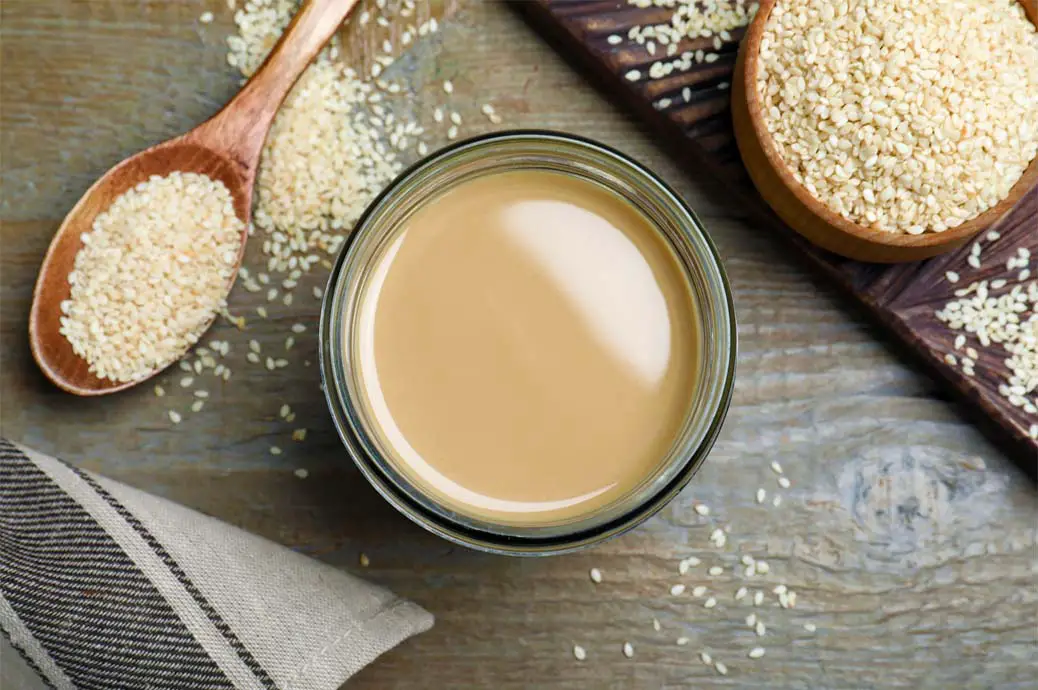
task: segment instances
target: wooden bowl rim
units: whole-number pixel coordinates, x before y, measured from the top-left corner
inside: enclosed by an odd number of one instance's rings
[[[768,161],[782,183],[791,194],[810,211],[837,230],[861,240],[891,247],[929,247],[963,242],[990,226],[1014,207],[1038,179],[1038,156],[1034,157],[1006,196],[998,203],[977,216],[953,228],[940,232],[926,231],[918,235],[873,229],[848,220],[832,210],[794,178],[788,166],[777,149],[763,120],[763,114],[756,86],[760,43],[765,25],[778,0],[760,0],[758,10],[743,39],[745,56],[741,73],[736,76],[743,80],[750,123]],[[1038,28],[1038,20],[1030,14],[1025,0],[1019,0],[1029,20]]]

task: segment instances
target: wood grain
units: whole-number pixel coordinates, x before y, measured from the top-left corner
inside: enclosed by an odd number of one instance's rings
[[[771,231],[789,238],[812,262],[866,308],[875,320],[899,338],[910,355],[970,403],[982,427],[1009,453],[1030,469],[1038,456],[1038,440],[1029,436],[1031,425],[1038,423],[1038,415],[1008,404],[997,388],[1010,377],[1002,356],[991,350],[978,364],[977,375],[970,378],[944,360],[954,336],[934,315],[934,307],[943,306],[954,287],[941,280],[945,270],[955,270],[968,282],[980,276],[966,262],[969,253],[963,248],[929,261],[889,267],[845,259],[805,242],[763,203],[744,168],[735,143],[729,106],[738,45],[746,29],[732,31],[732,39],[717,50],[709,37],[680,41],[678,52],[703,50],[720,55],[716,62],[695,64],[687,71],[677,71],[664,79],[632,82],[624,77],[633,68],[644,73],[657,58],[641,46],[624,42],[614,47],[606,41],[611,34],[626,36],[631,27],[666,22],[671,10],[659,8],[638,9],[625,3],[600,0],[535,0],[512,5],[567,55],[579,62],[608,94],[623,102],[671,144],[675,153],[694,163],[694,169],[723,182],[725,193]],[[1030,187],[1013,209],[990,227],[1002,234],[997,242],[985,243],[989,251],[1004,255],[1023,247],[1038,256],[1038,187],[1038,162],[1033,163],[1016,191]],[[795,196],[785,196],[779,213],[788,219],[803,218],[811,214]],[[984,271],[985,276],[1005,278],[1011,285],[1017,282],[1017,271]],[[671,100],[667,107],[659,107],[662,97]],[[765,162],[753,157],[759,170]],[[682,95],[686,87],[690,91],[687,101]],[[928,309],[916,307],[924,301]]]
[[[510,127],[547,127],[590,135],[653,167],[689,201],[716,240],[732,281],[740,323],[739,375],[729,419],[707,463],[680,497],[642,528],[586,553],[534,561],[496,558],[461,550],[422,531],[385,504],[347,460],[328,418],[315,369],[317,300],[269,305],[262,294],[232,292],[231,310],[251,316],[246,333],[218,322],[211,336],[231,342],[234,377],[224,384],[207,379],[208,407],[173,428],[166,410],[186,410],[192,399],[175,370],[157,377],[168,395],[157,399],[147,386],[99,399],[74,398],[49,385],[33,362],[24,335],[35,274],[56,226],[93,180],[124,156],[189,129],[215,113],[237,90],[239,76],[226,65],[224,42],[231,20],[222,2],[111,0],[5,0],[0,7],[0,434],[205,512],[391,588],[423,605],[438,617],[434,629],[381,658],[345,687],[353,689],[489,688],[645,688],[1020,689],[1034,686],[1038,498],[1025,477],[962,416],[944,390],[893,353],[895,341],[806,266],[799,251],[659,145],[658,134],[625,117],[594,92],[503,4],[474,0],[434,39],[420,42],[389,76],[417,84],[403,108],[424,118],[438,105],[465,109],[491,100]],[[765,659],[751,663],[745,652],[758,641],[742,622],[750,609],[731,597],[744,578],[731,569],[744,552],[770,561],[771,573],[760,586],[784,583],[800,592],[797,609],[762,608],[768,628]],[[290,367],[274,372],[244,363],[249,340],[256,339],[265,352],[282,352],[291,324],[304,323]],[[693,554],[704,562],[683,581],[718,591],[718,607],[708,610],[692,597],[670,598],[678,559]],[[779,507],[755,504],[756,488],[777,492],[769,461],[779,461],[794,484]],[[721,678],[697,660],[702,648],[728,663],[730,675]],[[709,546],[709,532],[722,524],[732,530],[724,550]],[[466,132],[479,133],[490,124],[466,110]],[[278,407],[287,401],[299,416],[292,425],[279,418]],[[293,427],[309,428],[305,444],[288,441]],[[586,576],[592,565],[605,572],[598,588]],[[579,642],[590,658],[579,665],[570,651]],[[297,293],[306,293],[326,276],[310,275]],[[262,262],[257,246],[248,247],[246,266]],[[218,15],[212,26],[195,22],[205,9]],[[710,578],[703,567],[724,563],[724,575]],[[619,652],[625,639],[637,646],[630,661]],[[696,500],[711,505],[710,517],[693,512]],[[449,77],[457,88],[449,100],[440,86]],[[361,551],[372,558],[367,570],[356,565]],[[269,320],[254,317],[259,305],[269,307]],[[687,648],[674,645],[679,634],[693,639]],[[813,636],[801,627],[808,620],[819,625]]]
[[[82,235],[91,229],[96,218],[124,193],[154,176],[166,177],[175,172],[195,173],[221,182],[231,195],[236,215],[242,222],[241,246],[227,289],[232,288],[244,251],[251,214],[252,193],[263,144],[278,109],[299,76],[343,22],[358,0],[308,0],[292,21],[264,63],[235,98],[210,119],[184,135],[146,149],[120,162],[91,186],[59,226],[39,270],[28,325],[30,348],[43,373],[62,390],[80,396],[98,396],[122,391],[151,379],[159,369],[138,380],[123,382],[97,377],[61,332],[62,303],[70,297],[71,289],[68,278],[74,267],[75,256],[83,247]]]

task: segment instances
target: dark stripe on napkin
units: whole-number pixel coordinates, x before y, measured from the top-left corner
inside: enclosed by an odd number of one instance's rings
[[[132,513],[91,477],[77,468],[69,466],[72,470],[101,496],[139,534],[186,590],[247,667],[252,671],[264,686],[270,690],[277,690],[277,685],[203,595],[162,545]]]
[[[105,530],[75,501],[9,442],[0,439],[0,592],[26,628],[77,687],[102,690],[148,688],[175,688],[187,690],[229,689],[235,687],[181,621],[164,597]]]

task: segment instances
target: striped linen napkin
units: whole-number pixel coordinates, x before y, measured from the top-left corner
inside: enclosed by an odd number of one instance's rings
[[[102,690],[159,689],[333,690],[386,650],[432,626],[432,616],[418,606],[345,573],[209,517],[0,439],[0,685],[4,690],[84,688]]]

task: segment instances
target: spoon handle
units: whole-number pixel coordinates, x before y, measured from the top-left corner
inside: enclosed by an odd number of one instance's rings
[[[250,186],[268,130],[284,98],[309,64],[338,29],[359,0],[306,0],[264,62],[243,88],[220,112],[189,135],[195,141],[223,154],[236,163]]]

